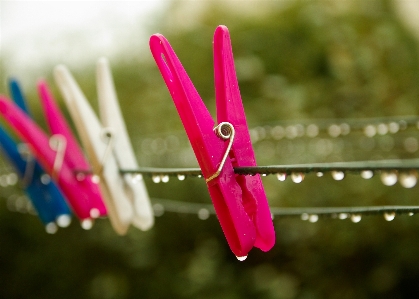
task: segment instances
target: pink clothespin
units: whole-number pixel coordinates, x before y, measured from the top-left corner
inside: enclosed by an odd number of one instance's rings
[[[28,143],[29,147],[51,177],[57,181],[61,189],[65,194],[74,212],[82,222],[82,227],[88,229],[93,225],[92,219],[106,215],[106,208],[102,201],[97,200],[100,196],[97,192],[98,188],[92,188],[89,182],[75,173],[76,169],[72,167],[67,157],[65,148],[68,143],[67,136],[61,135],[54,135],[50,138],[42,131],[35,122],[31,119],[16,105],[5,97],[0,95],[0,113],[10,126],[21,139]],[[53,148],[51,140],[58,141],[58,150]],[[60,122],[58,115],[53,121]]]
[[[164,36],[157,34],[151,36],[150,43],[151,51],[173,99],[204,176],[220,223],[229,245],[234,254],[242,261],[254,245],[264,251],[270,250],[275,242],[275,235],[271,215],[260,176],[241,176],[234,173],[233,167],[246,166],[256,166],[255,158],[247,125],[236,76],[230,39],[227,27],[220,26],[215,30],[214,41],[214,61],[217,113],[218,126],[216,126],[210,114],[172,48]]]
[[[37,85],[39,94],[44,112],[50,131],[54,135],[64,136],[66,143],[66,149],[64,159],[69,167],[74,171],[80,171],[76,176],[77,179],[84,188],[90,190],[90,196],[89,200],[92,206],[90,213],[93,218],[106,215],[107,214],[107,210],[101,195],[100,189],[98,184],[94,182],[96,180],[91,173],[91,168],[69,126],[66,120],[59,109],[45,80],[40,80]]]

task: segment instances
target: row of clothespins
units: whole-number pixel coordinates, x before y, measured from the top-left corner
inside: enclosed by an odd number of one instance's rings
[[[124,169],[134,169],[138,167],[120,110],[108,62],[102,58],[97,64],[97,87],[100,112],[100,122],[79,86],[65,66],[55,67],[54,78],[64,99],[83,146],[83,151],[79,146],[44,80],[38,83],[38,91],[51,136],[47,135],[30,117],[17,82],[11,80],[10,87],[14,103],[4,96],[0,96],[0,114],[12,130],[25,142],[23,147],[17,144],[4,130],[0,130],[1,144],[5,153],[14,164],[26,190],[44,224],[55,222],[60,226],[69,225],[70,210],[78,217],[85,228],[92,226],[93,219],[107,215],[115,231],[123,236],[131,225],[143,230],[149,230],[154,224],[153,212],[144,182],[136,180],[131,173],[120,173]],[[256,166],[255,159],[237,81],[229,32],[225,26],[218,26],[214,35],[214,68],[218,126],[214,121],[169,43],[162,35],[156,34],[150,37],[150,49],[175,104],[205,179],[218,218],[231,250],[241,261],[254,246],[264,251],[270,250],[275,242],[275,234],[270,211],[260,175],[236,175],[233,167]]]

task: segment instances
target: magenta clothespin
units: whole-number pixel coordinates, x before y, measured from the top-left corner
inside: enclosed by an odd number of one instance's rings
[[[89,229],[92,225],[92,219],[103,215],[104,209],[91,200],[97,196],[91,188],[86,184],[85,180],[78,178],[74,170],[69,166],[68,162],[65,158],[64,151],[59,153],[50,146],[51,139],[42,131],[35,122],[31,119],[16,105],[5,97],[0,95],[0,113],[14,131],[28,144],[32,151],[44,168],[58,183],[61,189],[66,195],[69,202],[74,212],[81,221],[84,228]],[[64,136],[60,135],[58,140],[65,140]],[[58,166],[56,162],[61,160]],[[61,154],[61,157],[56,156]]]
[[[218,218],[231,250],[239,259],[243,259],[254,245],[264,251],[270,250],[275,242],[275,235],[271,215],[260,176],[239,176],[234,173],[233,166],[255,166],[256,164],[236,77],[232,52],[228,29],[224,26],[220,26],[215,30],[214,41],[214,57],[218,127],[214,121],[169,43],[161,34],[155,34],[150,39],[150,49],[171,94],[206,181]]]
[[[89,199],[93,210],[91,210],[91,216],[95,218],[101,216],[105,216],[107,212],[98,184],[94,182],[95,179],[91,173],[91,168],[78,144],[77,140],[72,133],[68,124],[58,107],[47,85],[46,81],[40,80],[37,85],[39,94],[44,112],[50,131],[54,135],[60,135],[64,137],[66,141],[66,149],[64,159],[71,170],[80,172],[75,175],[77,179],[83,187],[83,189],[89,189],[91,196]]]

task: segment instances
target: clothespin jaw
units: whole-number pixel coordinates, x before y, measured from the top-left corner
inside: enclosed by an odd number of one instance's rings
[[[120,169],[138,168],[138,164],[128,134],[118,101],[109,63],[106,58],[100,58],[97,64],[97,88],[99,104],[100,118],[103,126],[110,129],[114,133],[115,142],[113,142],[113,153]],[[154,214],[146,188],[143,180],[134,178],[134,174],[123,174],[125,186],[124,189],[132,204],[134,213],[132,224],[142,230],[148,230],[154,225]]]
[[[214,49],[214,70],[216,97],[217,117],[217,122],[228,122],[234,125],[237,137],[234,141],[230,155],[232,158],[233,167],[257,166],[248,128],[244,109],[241,97],[237,78],[235,70],[233,54],[229,32],[226,26],[218,26],[214,34],[213,51]],[[243,201],[247,212],[251,217],[255,225],[257,234],[255,246],[264,251],[270,250],[273,246],[275,242],[275,233],[272,221],[272,217],[260,175],[258,174],[254,176],[248,176],[236,177],[243,191]]]
[[[46,81],[40,80],[37,85],[39,94],[46,119],[50,130],[53,136],[61,136],[65,139],[66,145],[66,149],[64,157],[63,157],[70,169],[75,172],[80,171],[76,176],[79,183],[85,189],[89,189],[91,195],[90,200],[95,218],[101,216],[107,215],[107,210],[102,198],[98,184],[94,182],[94,179],[91,173],[86,173],[91,171],[90,167],[76,139],[72,133],[68,124],[57,105],[47,85]]]
[[[133,219],[133,211],[131,201],[124,189],[125,185],[124,181],[119,172],[119,168],[115,157],[112,153],[112,137],[104,133],[109,131],[101,125],[94,112],[80,88],[66,67],[62,66],[57,66],[54,71],[55,80],[60,89],[68,109],[75,124],[83,145],[89,158],[93,169],[93,173],[99,177],[99,185],[108,209],[108,213],[112,226],[117,233],[122,235],[126,233]],[[108,136],[104,139],[104,135]]]
[[[256,229],[244,206],[242,190],[235,175],[231,159],[227,156],[229,152],[229,143],[217,136],[214,130],[214,122],[211,116],[169,43],[162,35],[156,34],[150,37],[150,49],[173,99],[204,176],[220,223],[229,245],[234,254],[238,257],[245,257],[254,245],[256,238]],[[214,176],[223,160],[223,166],[218,176]]]
[[[36,123],[27,116],[23,111],[4,96],[0,96],[0,114],[7,122],[14,131],[27,143],[31,150],[47,172],[52,176],[56,170],[54,168],[56,157],[56,152],[49,146],[49,139],[45,133],[38,127]],[[91,204],[90,199],[92,195],[91,190],[82,185],[64,160],[56,177],[61,190],[65,193],[70,204],[78,218],[82,220],[83,227],[87,228],[91,227],[92,221],[91,219],[97,216],[97,212]]]

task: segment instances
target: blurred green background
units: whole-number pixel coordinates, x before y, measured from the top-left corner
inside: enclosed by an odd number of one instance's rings
[[[390,223],[381,216],[366,216],[357,224],[349,220],[323,219],[313,223],[295,218],[274,218],[277,240],[275,247],[266,254],[255,248],[245,262],[239,262],[230,251],[215,216],[202,221],[195,215],[167,212],[157,218],[154,228],[145,233],[132,228],[126,236],[116,236],[107,219],[98,221],[90,231],[84,231],[77,222],[53,235],[46,234],[39,220],[21,207],[10,206],[10,197],[22,194],[19,187],[1,187],[0,219],[0,298],[295,298],[304,299],[327,298],[419,298],[419,217],[398,216]],[[393,158],[417,158],[417,129],[411,128],[394,135],[385,134],[368,138],[361,131],[334,138],[323,132],[315,138],[269,138],[264,136],[279,124],[284,128],[290,124],[325,123],[324,118],[338,124],[341,119],[419,115],[419,47],[417,33],[397,11],[397,0],[343,1],[174,1],[150,19],[145,30],[150,34],[157,32],[164,34],[176,52],[211,113],[215,115],[212,51],[212,36],[217,25],[224,24],[230,31],[241,93],[255,145],[259,165],[388,159]],[[195,167],[196,163],[171,98],[147,47],[146,40],[141,51],[122,40],[120,48],[110,59],[121,108],[141,166],[168,167]],[[263,178],[271,207],[313,207],[387,205],[417,205],[417,187],[408,190],[399,185],[384,186],[377,175],[368,181],[349,173],[343,181],[334,181],[328,173],[321,179],[310,173],[300,185],[289,180],[280,183],[274,175]],[[58,63],[66,63],[96,110],[95,60],[78,64],[65,61],[67,48],[62,54],[61,61],[45,61],[40,71],[27,74],[12,73],[2,62],[0,94],[8,94],[6,83],[9,76],[24,77],[23,87],[38,122],[45,127],[35,89],[36,77],[44,76],[50,83],[64,111],[64,105],[52,78],[52,67]],[[150,196],[192,203],[211,203],[204,181],[192,178],[182,182],[172,179],[166,184],[154,184],[150,178],[145,178]],[[1,60],[5,62],[13,58],[13,52],[2,52]],[[6,174],[10,169],[3,160],[2,171]],[[78,47],[76,35],[72,47]],[[405,146],[408,137],[413,146]]]

